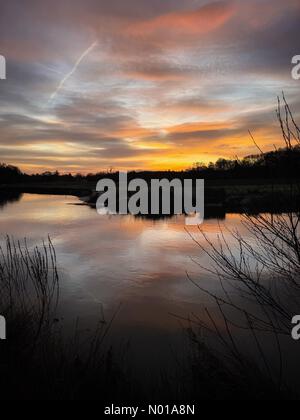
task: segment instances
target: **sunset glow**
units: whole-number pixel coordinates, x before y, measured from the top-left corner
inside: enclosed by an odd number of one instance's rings
[[[1,161],[18,166],[29,173],[50,170],[84,173],[109,169],[184,169],[199,161],[204,162],[214,161],[220,157],[241,157],[258,152],[248,133],[249,128],[262,149],[266,151],[282,144],[275,113],[276,98],[283,90],[297,119],[300,113],[299,82],[291,78],[291,60],[299,30],[300,5],[298,0],[249,0],[210,1],[206,0],[141,0],[81,1],[63,2],[56,0],[40,3],[34,0],[13,5],[6,1],[1,7],[0,51],[7,59],[7,79],[0,82]]]

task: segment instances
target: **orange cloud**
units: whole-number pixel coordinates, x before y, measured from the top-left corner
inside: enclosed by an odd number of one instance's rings
[[[132,35],[139,35],[146,36],[169,32],[178,35],[176,36],[189,35],[195,35],[205,33],[213,30],[224,24],[233,14],[234,10],[232,2],[226,1],[219,1],[204,6],[198,9],[184,12],[175,12],[163,15],[147,21],[139,22],[129,27],[128,31]]]
[[[184,124],[176,125],[167,129],[169,133],[190,133],[202,131],[218,130],[222,130],[232,128],[232,122],[197,122],[193,123],[188,123]]]

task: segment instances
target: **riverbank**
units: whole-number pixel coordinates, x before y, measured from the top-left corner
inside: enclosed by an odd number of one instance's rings
[[[206,213],[214,215],[219,212],[220,214],[249,212],[253,213],[264,212],[276,212],[297,211],[300,207],[300,180],[293,181],[281,180],[276,180],[276,184],[269,180],[258,179],[254,180],[241,179],[237,180],[229,179],[224,180],[205,180],[205,201]],[[0,184],[0,194],[17,193],[49,194],[58,195],[70,195],[82,198],[87,205],[94,207],[99,194],[95,191],[95,183],[84,180],[78,182],[51,182],[29,183]]]

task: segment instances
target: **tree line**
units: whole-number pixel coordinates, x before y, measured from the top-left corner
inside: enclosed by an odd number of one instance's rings
[[[193,178],[214,179],[257,179],[266,178],[270,179],[274,178],[278,179],[283,178],[300,178],[300,145],[296,145],[291,148],[284,148],[260,154],[247,156],[241,159],[238,158],[230,159],[219,158],[216,162],[211,162],[207,164],[201,162],[197,162],[190,168],[184,171],[132,171],[128,173],[128,178],[140,177],[145,179],[152,178],[181,178],[189,176]],[[102,171],[95,173],[91,173],[84,175],[79,173],[75,174],[68,173],[63,175],[57,171],[51,172],[49,171],[37,174],[27,174],[23,172],[16,166],[0,163],[0,184],[19,182],[34,182],[79,181],[94,182],[104,177],[114,178],[118,176],[118,171]]]

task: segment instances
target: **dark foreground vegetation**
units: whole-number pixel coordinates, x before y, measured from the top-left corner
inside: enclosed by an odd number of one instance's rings
[[[247,240],[238,230],[225,232],[222,228],[214,241],[199,227],[199,234],[205,241],[199,241],[199,236],[188,232],[201,251],[202,255],[207,255],[209,263],[205,267],[201,266],[215,281],[219,282],[221,294],[203,287],[199,279],[189,277],[195,286],[212,299],[216,311],[206,310],[206,317],[201,318],[194,316],[189,321],[201,331],[218,338],[221,346],[233,364],[244,378],[250,394],[253,384],[257,387],[257,378],[262,377],[262,388],[255,388],[264,399],[271,388],[273,397],[299,399],[299,363],[297,358],[299,343],[292,338],[292,319],[300,311],[300,204],[298,200],[296,211],[287,211],[282,214],[273,213],[253,215],[245,213],[242,217],[242,222],[248,233]],[[287,104],[284,105],[285,119],[282,120],[279,107],[279,119],[287,153],[294,153],[293,141],[300,143],[300,130],[295,122]],[[202,336],[196,332],[192,335],[194,340],[200,347],[203,343]],[[291,179],[288,191],[291,200],[295,180]],[[243,347],[243,339],[247,343]]]
[[[174,371],[170,374],[164,374],[163,367],[161,377],[155,378],[154,391],[142,395],[140,384],[135,380],[134,373],[128,373],[122,360],[122,350],[107,348],[104,341],[111,323],[100,319],[98,328],[91,334],[87,335],[75,329],[75,333],[66,337],[56,316],[56,310],[59,297],[59,268],[57,267],[55,251],[50,239],[39,247],[29,247],[26,242],[17,242],[7,236],[5,244],[0,248],[0,311],[6,317],[8,328],[8,340],[0,342],[0,398],[4,400],[97,400],[105,405],[109,403],[170,402],[196,402],[204,399],[273,398],[283,398],[288,397],[284,390],[280,389],[254,365],[244,361],[243,368],[237,365],[235,359],[230,361],[216,353],[197,337],[192,328],[187,329],[190,345],[190,355],[185,365],[178,367],[174,358]]]
[[[5,316],[7,324],[7,340],[0,342],[0,398],[4,400],[51,399],[57,400],[95,399],[109,402],[114,395],[119,401],[126,397],[129,386],[121,370],[114,361],[111,349],[104,350],[104,340],[107,333],[108,325],[102,318],[93,334],[80,333],[75,326],[75,333],[67,337],[63,333],[56,311],[59,297],[59,276],[57,268],[55,251],[50,239],[39,247],[30,248],[25,241],[17,242],[7,236],[4,246],[0,246],[0,313]]]
[[[248,323],[249,334],[256,338],[264,331],[278,339],[277,352],[280,348],[281,336],[289,334],[289,318],[294,311],[292,306],[287,309],[279,299],[255,277],[241,265],[238,274],[236,270],[236,261],[228,257],[226,265],[216,265],[216,275],[228,283],[236,282],[236,289],[243,287],[250,297],[257,299],[257,305],[263,305],[268,316],[263,319],[259,318],[258,311],[246,312],[246,305],[235,306],[232,300],[226,301],[226,297],[211,295],[220,309],[226,328],[218,327],[219,323],[207,312],[209,320],[188,317],[189,326],[186,331],[190,348],[189,355],[183,365],[179,365],[174,356],[174,370],[166,374],[161,366],[161,376],[154,379],[153,389],[146,394],[134,375],[134,361],[129,361],[130,370],[124,363],[122,348],[107,348],[105,340],[111,324],[102,318],[93,333],[87,333],[75,327],[75,333],[66,336],[56,315],[60,283],[55,251],[50,239],[39,247],[29,247],[26,242],[17,242],[7,236],[5,244],[0,249],[0,311],[7,318],[8,340],[0,342],[0,395],[3,400],[94,400],[104,403],[175,402],[196,402],[208,399],[293,399],[298,397],[297,392],[289,385],[283,367],[289,354],[282,353],[281,368],[267,369],[269,354],[264,354],[265,365],[261,363],[260,357],[252,359],[235,345],[235,327],[226,316],[226,307],[231,304],[238,312],[235,324],[242,311]],[[291,263],[284,268],[285,286],[297,291],[295,283],[298,277],[290,278],[293,266],[300,263],[289,253]],[[217,350],[204,338],[203,331],[208,331],[221,341],[223,348]],[[205,250],[213,259],[226,257],[211,245]],[[271,243],[264,244],[271,257],[277,251]],[[259,357],[264,345],[255,342]],[[287,258],[287,246],[282,249],[282,255]],[[292,219],[287,219],[283,226],[289,227]],[[254,255],[258,259],[259,251],[253,248]],[[276,219],[274,227],[284,219]],[[259,219],[250,219],[254,225]],[[272,260],[263,260],[266,266]],[[276,269],[284,270],[280,264]],[[202,283],[194,282],[200,288]],[[260,262],[265,257],[259,257]]]

